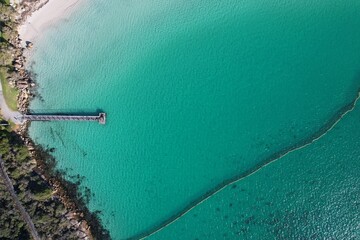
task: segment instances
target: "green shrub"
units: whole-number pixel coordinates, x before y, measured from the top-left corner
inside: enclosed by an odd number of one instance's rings
[[[52,190],[48,188],[40,192],[38,192],[34,194],[34,199],[40,201],[44,201],[48,199],[52,196]]]
[[[15,149],[17,153],[16,156],[16,160],[20,162],[20,163],[24,162],[28,159],[29,155],[28,149],[24,146],[17,146]]]

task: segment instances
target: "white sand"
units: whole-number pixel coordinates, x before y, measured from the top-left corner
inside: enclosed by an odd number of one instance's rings
[[[20,38],[21,38],[24,45],[26,41],[35,42],[38,37],[40,37],[43,32],[47,29],[62,21],[67,19],[74,11],[78,6],[86,0],[50,0],[47,4],[37,11],[33,13],[19,29]]]
[[[19,28],[19,33],[23,43],[25,45],[26,41],[34,42],[46,29],[51,27],[60,22],[67,19],[80,4],[87,0],[50,0],[47,4],[37,11],[32,14],[27,20],[24,25]],[[3,96],[1,84],[0,85],[0,113],[5,119],[10,120],[18,124],[22,122],[18,119],[22,116],[19,112],[10,110],[7,105]],[[18,3],[18,1],[13,0],[12,3]]]

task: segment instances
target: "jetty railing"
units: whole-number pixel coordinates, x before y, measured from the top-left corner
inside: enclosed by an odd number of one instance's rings
[[[20,120],[27,121],[97,121],[101,124],[105,124],[106,122],[106,113],[99,113],[99,115],[88,116],[74,115],[44,115],[28,114],[22,115]]]

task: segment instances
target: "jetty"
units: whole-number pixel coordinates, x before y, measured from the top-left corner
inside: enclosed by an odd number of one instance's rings
[[[106,113],[99,113],[99,115],[86,116],[76,115],[46,115],[32,114],[28,114],[22,115],[20,120],[25,121],[96,121],[100,123],[101,124],[105,124],[106,122]]]

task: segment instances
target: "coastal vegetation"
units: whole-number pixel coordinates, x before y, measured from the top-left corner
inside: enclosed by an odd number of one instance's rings
[[[0,117],[0,159],[2,175],[0,175],[0,239],[31,239],[27,223],[14,201],[14,193],[29,216],[41,239],[109,239],[109,232],[104,230],[98,216],[98,212],[90,212],[86,206],[90,193],[89,189],[80,189],[80,179],[71,182],[64,179],[64,173],[56,170],[56,164],[55,160],[48,151],[44,151],[41,147],[35,145],[27,135],[27,125],[15,126],[12,122],[8,123]],[[38,0],[28,0],[22,1],[21,10],[16,10],[14,6],[11,6],[8,0],[0,0],[0,75],[2,90],[6,103],[11,110],[23,112],[27,112],[28,103],[32,95],[31,88],[35,86],[25,66],[24,48],[21,43],[17,30],[19,25],[25,20],[28,15],[45,4],[46,2]],[[11,180],[10,188],[7,176]]]
[[[90,193],[89,189],[80,189],[80,183],[81,179],[79,176],[71,177],[73,182],[65,181],[63,177],[64,173],[55,169],[56,164],[55,160],[50,154],[39,147],[37,150],[33,149],[29,150],[21,136],[14,131],[10,125],[5,126],[0,124],[0,159],[3,163],[4,169],[7,173],[12,183],[15,192],[21,203],[26,209],[32,220],[41,238],[48,239],[88,239],[89,234],[88,229],[91,228],[91,233],[95,239],[109,239],[109,235],[107,231],[103,229],[97,213],[90,212],[86,206]],[[14,202],[0,174],[0,239],[31,239],[24,221],[21,217],[20,212],[14,206]],[[1,124],[6,122],[0,118]]]
[[[0,4],[0,66],[5,67],[9,69],[13,69],[12,62],[12,52],[15,48],[12,40],[17,37],[17,31],[15,30],[18,23],[15,19],[15,15],[16,13],[14,9],[5,1],[1,1]]]
[[[1,0],[0,3],[7,5],[11,4],[10,3],[10,0]]]
[[[66,239],[73,239],[77,238],[79,234],[76,227],[71,225],[66,215],[69,213],[58,198],[53,195],[53,191],[50,186],[36,171],[36,163],[31,158],[27,149],[19,135],[12,131],[11,126],[0,126],[0,156],[3,162],[4,168],[12,182],[15,192],[23,206],[25,206],[34,223],[36,228],[41,236],[47,239],[52,238],[59,238],[67,235]],[[27,231],[26,225],[17,209],[15,208],[10,195],[4,184],[4,179],[0,179],[0,239],[30,239],[30,235]]]
[[[10,5],[8,1],[1,1],[0,4],[0,75],[4,98],[8,106],[12,110],[17,110],[21,112],[26,112],[28,107],[29,99],[32,95],[30,91],[31,87],[35,86],[31,79],[30,74],[25,68],[25,64],[26,60],[24,56],[24,52],[26,48],[22,46],[17,29],[25,18],[31,13],[32,7],[28,7],[35,1],[28,2],[24,1],[26,7],[21,9],[21,15],[14,7]]]
[[[8,106],[11,110],[17,110],[17,102],[18,90],[14,86],[10,86],[7,79],[12,75],[15,69],[13,65],[13,56],[15,49],[13,42],[17,35],[17,32],[13,29],[16,29],[17,23],[14,19],[15,19],[15,12],[13,8],[9,5],[9,1],[2,0],[0,4],[0,75],[1,85],[3,90],[3,94],[6,102]]]

